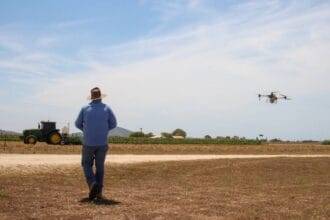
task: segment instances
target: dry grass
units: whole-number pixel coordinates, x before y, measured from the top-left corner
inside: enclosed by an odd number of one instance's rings
[[[330,154],[330,146],[318,144],[276,144],[254,145],[143,145],[121,144],[111,144],[111,153],[118,154]],[[0,153],[12,153],[35,154],[80,154],[81,150],[81,146],[77,145],[70,145],[60,146],[48,145],[44,143],[38,143],[35,145],[26,145],[20,142],[8,142],[6,147],[3,142],[0,142]]]
[[[80,167],[60,167],[37,174],[0,174],[0,190],[8,196],[0,199],[0,218],[8,219],[17,218],[55,218],[72,219],[91,218],[96,216],[100,219],[217,219],[221,217],[230,218],[260,218],[264,219],[291,218],[330,218],[330,160],[326,158],[280,158],[276,159],[256,159],[195,161],[186,162],[152,163],[107,167],[106,174],[106,195],[114,201],[106,205],[99,205],[78,202],[88,193],[86,188]]]
[[[7,196],[7,194],[3,191],[5,190],[0,189],[0,199],[8,197]]]

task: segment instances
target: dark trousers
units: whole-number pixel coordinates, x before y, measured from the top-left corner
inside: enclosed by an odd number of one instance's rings
[[[108,148],[108,146],[83,146],[82,151],[82,165],[84,173],[88,186],[96,182],[99,186],[100,188],[100,192],[102,192],[104,175],[104,166],[106,155]],[[95,172],[94,174],[93,167],[95,161]]]

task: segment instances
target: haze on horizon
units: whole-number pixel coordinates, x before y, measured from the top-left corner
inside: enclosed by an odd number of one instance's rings
[[[81,107],[87,103],[86,97],[92,87],[98,86],[109,96],[103,101],[111,105],[118,118],[119,126],[132,130],[137,130],[142,127],[144,131],[158,133],[179,128],[186,130],[189,136],[218,136],[235,135],[253,138],[262,133],[269,138],[322,140],[330,138],[330,85],[330,2],[321,0],[309,1],[278,0],[262,1],[168,0],[78,1],[38,1],[2,0],[0,7],[0,129],[18,131],[35,127],[40,120],[56,120],[60,128],[68,122],[72,125]],[[268,93],[275,90],[293,97],[291,101],[283,101],[274,106],[258,100],[257,93]]]

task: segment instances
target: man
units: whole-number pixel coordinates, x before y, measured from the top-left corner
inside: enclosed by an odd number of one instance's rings
[[[106,155],[108,148],[108,132],[117,126],[116,118],[110,107],[101,102],[105,95],[101,93],[100,88],[96,87],[91,90],[91,96],[88,99],[92,101],[86,106],[82,108],[75,123],[77,128],[83,131],[82,165],[85,177],[90,190],[89,195],[89,199],[102,199],[102,195],[104,172],[104,164]],[[95,161],[96,173],[93,172],[93,165]]]

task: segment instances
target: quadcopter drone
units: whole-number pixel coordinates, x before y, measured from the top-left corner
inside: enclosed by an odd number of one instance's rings
[[[276,104],[279,99],[290,100],[290,98],[287,98],[289,97],[278,92],[272,92],[268,95],[266,95],[258,94],[259,101],[260,100],[262,99],[260,98],[264,98],[263,97],[268,99],[269,103],[274,104]]]

